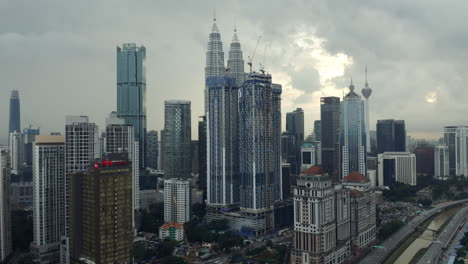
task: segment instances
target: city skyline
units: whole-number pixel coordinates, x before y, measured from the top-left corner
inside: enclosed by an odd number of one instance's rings
[[[234,2],[217,4],[217,24],[224,40],[223,45],[227,48],[235,27],[243,48],[245,58],[253,53],[258,35],[262,36],[254,60],[254,70],[265,60],[266,68],[273,76],[273,81],[283,85],[282,114],[301,106],[305,112],[306,135],[312,131],[313,121],[319,118],[319,96],[341,96],[350,76],[354,77],[357,91],[364,87],[364,66],[369,64],[369,81],[373,87],[372,104],[386,107],[370,107],[371,131],[377,119],[406,119],[409,135],[436,138],[442,136],[441,129],[444,125],[459,125],[464,123],[463,115],[465,96],[461,89],[465,83],[459,53],[464,41],[453,41],[466,26],[453,24],[461,15],[460,10],[450,10],[447,4],[415,2],[391,6],[354,3],[339,4],[358,12],[345,12],[335,3],[308,3],[303,6],[288,5],[295,17],[282,13],[285,3],[270,3],[269,12],[257,15],[250,11],[265,3],[242,6]],[[76,3],[76,8],[86,12],[86,18],[78,18],[67,5],[54,5],[47,1],[36,7],[33,2],[26,5],[40,13],[54,12],[51,20],[24,12],[15,12],[26,8],[25,4],[9,2],[1,12],[6,22],[6,30],[0,32],[0,46],[10,51],[0,56],[5,65],[2,71],[6,89],[0,90],[0,98],[4,102],[0,122],[8,123],[8,99],[12,88],[20,91],[22,103],[22,128],[31,125],[41,127],[45,133],[63,130],[64,115],[87,115],[102,128],[106,113],[115,110],[115,47],[127,42],[136,42],[147,47],[148,96],[148,129],[161,130],[163,125],[163,101],[170,99],[187,99],[193,102],[192,120],[203,112],[203,71],[206,34],[211,30],[213,3],[185,3],[185,9],[169,4],[160,8],[149,6],[114,7],[141,12],[138,21],[118,16],[118,12],[106,15],[104,23],[99,23],[102,11],[110,2],[102,1],[88,7],[86,1]],[[381,26],[393,25],[377,31],[370,22],[380,14],[385,18]],[[435,25],[428,14],[432,10],[438,10],[439,15],[446,18],[443,23]],[[425,6],[428,12],[413,17],[411,10]],[[418,118],[422,113],[436,117],[429,122]],[[0,142],[6,144],[6,129],[0,133]],[[53,94],[55,99],[47,103],[43,94]],[[176,72],[184,72],[188,78],[174,78]],[[384,30],[392,41],[378,37]],[[163,22],[171,23],[174,30],[167,30]],[[431,27],[431,34],[427,34],[421,25]],[[441,116],[455,113],[448,122]],[[343,17],[332,22],[329,17]],[[400,100],[384,100],[391,96]],[[85,99],[88,107],[81,107]],[[181,41],[172,41],[177,35]],[[427,53],[434,54],[430,57],[422,56]],[[287,18],[292,23],[283,23]],[[193,127],[194,137],[198,133]],[[367,44],[362,47],[363,38]],[[344,34],[342,30],[352,32]]]

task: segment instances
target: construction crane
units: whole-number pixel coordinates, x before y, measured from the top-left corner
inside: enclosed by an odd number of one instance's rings
[[[261,38],[261,36],[259,36],[257,40],[256,45],[253,52],[251,56],[248,56],[248,61],[247,65],[248,64],[250,69],[250,73],[252,73],[252,64],[254,56],[255,56],[256,50],[258,46],[259,42]]]
[[[263,57],[263,62],[262,62],[258,65],[260,65],[260,72],[262,72],[262,74],[265,74],[265,65],[266,57],[267,47],[269,47],[265,44],[264,52]]]

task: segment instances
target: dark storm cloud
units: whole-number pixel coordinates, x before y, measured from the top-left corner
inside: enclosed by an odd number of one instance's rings
[[[408,1],[404,0],[388,1],[265,1],[174,1],[152,1],[92,0],[74,1],[44,0],[39,1],[8,0],[0,2],[0,76],[2,82],[0,93],[0,121],[3,128],[0,132],[0,140],[6,138],[8,118],[8,101],[11,88],[20,90],[23,127],[31,123],[47,131],[63,130],[65,114],[87,114],[102,127],[105,116],[115,108],[115,46],[125,42],[136,42],[147,47],[147,94],[148,128],[160,130],[163,124],[163,101],[169,99],[192,99],[193,120],[202,113],[203,99],[204,54],[215,4],[226,57],[236,20],[245,60],[252,54],[258,36],[262,36],[254,62],[255,68],[266,57],[266,69],[275,74],[273,81],[283,81],[283,114],[298,106],[306,109],[306,128],[310,133],[313,120],[319,117],[318,97],[330,90],[324,86],[332,85],[335,89],[334,95],[341,95],[341,89],[347,88],[351,75],[358,91],[364,85],[364,66],[369,64],[369,82],[374,91],[371,97],[371,123],[381,118],[400,118],[406,120],[408,129],[415,134],[439,133],[443,125],[467,123],[467,69],[468,24],[464,22],[468,3],[460,1]],[[337,69],[344,68],[344,72],[326,80],[320,75],[329,64],[337,64]],[[316,45],[318,39],[323,40],[320,47]],[[320,54],[311,54],[315,50],[321,50]]]

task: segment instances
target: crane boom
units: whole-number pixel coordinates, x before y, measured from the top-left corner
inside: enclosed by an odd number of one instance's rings
[[[256,50],[258,46],[259,42],[261,38],[261,37],[260,35],[257,39],[256,45],[253,52],[251,56],[248,56],[248,63],[250,70],[250,74],[252,71],[252,64],[254,56],[255,56]]]

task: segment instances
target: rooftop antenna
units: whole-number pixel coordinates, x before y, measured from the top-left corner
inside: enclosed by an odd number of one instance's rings
[[[248,56],[248,61],[247,65],[248,64],[250,69],[250,73],[252,73],[252,62],[256,52],[256,50],[258,46],[259,42],[261,38],[261,36],[259,36],[257,40],[256,45],[253,52],[251,56]]]

